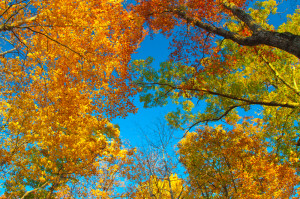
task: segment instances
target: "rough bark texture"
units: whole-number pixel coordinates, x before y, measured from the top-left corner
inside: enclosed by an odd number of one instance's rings
[[[174,9],[173,12],[180,18],[187,21],[188,23],[192,23],[195,26],[217,35],[221,36],[227,39],[229,39],[241,45],[249,46],[266,45],[278,48],[296,56],[296,57],[300,58],[300,36],[288,32],[282,33],[269,31],[264,29],[259,25],[255,23],[251,16],[244,11],[240,9],[233,4],[225,3],[224,7],[229,10],[237,17],[247,25],[253,32],[252,36],[246,37],[241,35],[237,33],[226,30],[201,21],[192,17],[188,16],[184,10],[180,9]]]

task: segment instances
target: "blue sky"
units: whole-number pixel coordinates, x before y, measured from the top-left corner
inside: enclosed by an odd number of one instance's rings
[[[147,108],[143,108],[143,104],[139,102],[139,98],[137,95],[134,99],[134,104],[138,107],[138,112],[135,114],[131,114],[125,118],[117,118],[112,121],[114,124],[118,124],[120,127],[120,134],[122,140],[128,140],[133,146],[137,146],[141,143],[141,139],[143,139],[143,135],[140,134],[140,129],[148,129],[156,123],[158,119],[163,119],[166,114],[172,110],[176,110],[176,105],[170,104],[164,107]],[[136,54],[132,55],[132,60],[141,59],[145,59],[149,57],[153,57],[154,61],[152,64],[153,67],[158,68],[160,63],[167,60],[170,52],[168,49],[170,40],[166,39],[162,34],[154,34],[154,36],[151,40],[149,34],[141,44]],[[278,9],[279,14],[274,15],[269,19],[269,23],[274,25],[277,28],[281,24],[286,21],[287,14],[292,14],[297,6],[298,6],[299,0],[293,0],[291,1],[283,2]],[[246,112],[240,109],[239,112],[242,116],[252,116],[263,109],[259,106],[253,106],[250,111]],[[201,108],[203,107],[197,107],[197,109]]]
[[[120,127],[120,133],[122,140],[125,139],[129,141],[132,145],[136,146],[140,144],[143,137],[140,132],[141,129],[151,128],[157,121],[165,116],[171,109],[175,109],[177,106],[170,104],[164,107],[147,108],[143,108],[143,103],[139,103],[139,98],[137,95],[134,99],[134,103],[137,107],[139,111],[135,114],[131,114],[125,118],[117,118],[113,120],[113,124],[118,124]],[[169,42],[162,34],[158,34],[153,36],[155,37],[151,39],[148,35],[145,40],[141,43],[141,47],[139,48],[137,53],[132,56],[132,60],[141,59],[145,59],[149,57],[155,58],[151,66],[158,67],[160,63],[167,60],[170,51],[168,50]]]

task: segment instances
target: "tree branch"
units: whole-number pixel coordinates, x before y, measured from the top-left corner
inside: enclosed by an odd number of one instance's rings
[[[36,20],[37,16],[37,15],[26,19],[14,22],[10,24],[3,23],[5,24],[0,25],[0,32],[7,31],[11,31],[15,28],[21,28],[22,25],[29,23],[35,20]]]
[[[258,52],[257,53],[264,61],[269,67],[278,79],[285,85],[290,89],[296,94],[299,96],[300,96],[299,90],[296,88],[292,86],[286,81],[284,79],[276,69],[263,55],[259,55]]]
[[[194,127],[199,124],[205,122],[209,122],[218,121],[220,120],[227,115],[234,109],[241,106],[248,105],[246,104],[243,104],[239,105],[235,105],[230,107],[221,115],[219,117],[206,119],[202,120],[200,120],[196,122],[189,127],[187,129],[184,135],[184,138],[187,133],[188,132]]]
[[[278,102],[266,100],[256,101],[258,100],[253,100],[235,96],[230,94],[226,94],[209,90],[204,88],[182,88],[178,86],[174,86],[166,83],[158,83],[152,82],[154,83],[139,83],[145,85],[147,85],[145,84],[164,86],[169,87],[173,89],[180,90],[185,90],[198,92],[202,92],[214,95],[219,96],[230,99],[245,102],[249,104],[247,105],[254,105],[254,104],[258,105],[271,106],[275,106],[289,108],[296,108],[300,106],[300,104],[299,103],[289,102]]]
[[[197,27],[205,30],[209,32],[231,40],[241,45],[248,46],[266,45],[278,48],[296,56],[296,57],[300,58],[300,36],[288,32],[284,33],[274,32],[263,29],[260,25],[256,24],[252,17],[244,11],[240,9],[232,3],[223,3],[224,7],[231,11],[234,15],[247,25],[254,33],[250,36],[243,36],[235,32],[228,31],[223,28],[217,27],[199,20],[187,15],[186,11],[182,9],[178,8],[179,9],[173,9],[172,12],[182,19],[187,21],[187,23],[190,23]]]
[[[0,56],[3,56],[16,50],[16,48],[11,49],[4,52],[0,53]]]

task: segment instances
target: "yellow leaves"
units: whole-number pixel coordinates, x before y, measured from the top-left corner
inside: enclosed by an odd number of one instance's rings
[[[197,136],[197,133],[195,132],[187,132],[185,137],[179,141],[179,145],[184,145],[188,144],[192,139],[193,141],[193,138]]]
[[[191,112],[194,107],[194,105],[192,101],[190,100],[186,100],[188,101],[184,101],[182,104],[183,108],[184,111]]]
[[[27,54],[28,58],[35,58],[35,55],[33,53],[29,53]]]
[[[299,163],[299,155],[296,153],[298,152],[292,151],[291,150],[289,160],[292,164],[297,165],[295,164]]]
[[[270,0],[262,2],[262,6],[267,10],[270,10],[272,14],[276,14],[277,10],[277,4],[276,0]]]
[[[99,189],[95,189],[97,190],[92,190],[92,194],[96,197],[101,198],[109,198],[107,192],[106,191],[102,191]]]
[[[39,177],[39,179],[42,183],[46,181],[44,177],[40,176],[42,177]]]
[[[132,14],[124,9],[120,0],[97,1],[66,1],[54,0],[52,1],[37,1],[29,2],[30,9],[22,9],[23,3],[13,5],[8,9],[7,1],[0,1],[0,9],[7,10],[2,16],[2,22],[9,18],[14,11],[19,10],[9,21],[13,25],[24,25],[30,28],[18,28],[6,40],[18,48],[19,57],[1,57],[2,70],[1,70],[3,85],[1,85],[1,115],[7,123],[2,132],[7,133],[3,145],[7,147],[15,164],[12,170],[18,170],[17,175],[10,175],[9,177],[17,180],[19,184],[30,182],[30,180],[37,180],[37,176],[58,183],[62,185],[79,176],[83,178],[93,176],[98,176],[97,169],[103,161],[112,163],[117,159],[127,161],[127,150],[121,148],[119,137],[120,131],[107,120],[117,116],[125,116],[130,112],[135,112],[135,108],[129,98],[137,92],[130,81],[131,75],[128,66],[131,55],[136,49],[142,37],[142,24],[132,19]],[[119,169],[112,166],[111,172],[115,172]],[[61,174],[65,177],[54,179]],[[36,22],[34,26],[30,26],[34,21]],[[25,186],[30,186],[34,183]]]
[[[187,190],[185,188],[183,184],[183,180],[179,178],[178,178],[177,174],[172,174],[168,176],[167,175],[164,179],[160,179],[156,177],[158,176],[151,176],[150,180],[141,183],[138,188],[138,192],[136,193],[135,194],[135,198],[142,198],[149,199],[154,197],[161,198],[181,198],[185,195]]]

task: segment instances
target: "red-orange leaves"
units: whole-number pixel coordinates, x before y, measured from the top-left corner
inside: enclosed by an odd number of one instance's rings
[[[166,1],[158,0],[139,0],[138,3],[133,9],[143,18],[150,29],[155,32],[161,32],[172,37],[171,47],[173,51],[170,57],[176,61],[188,63],[192,63],[196,66],[200,66],[199,60],[204,56],[212,53],[211,49],[215,34],[211,31],[217,27],[221,27],[225,21],[223,19],[233,15],[231,12],[224,8],[225,1],[213,0],[197,1],[199,0],[170,0]],[[244,0],[238,1],[236,0],[231,2],[239,7],[243,7],[246,1]]]

